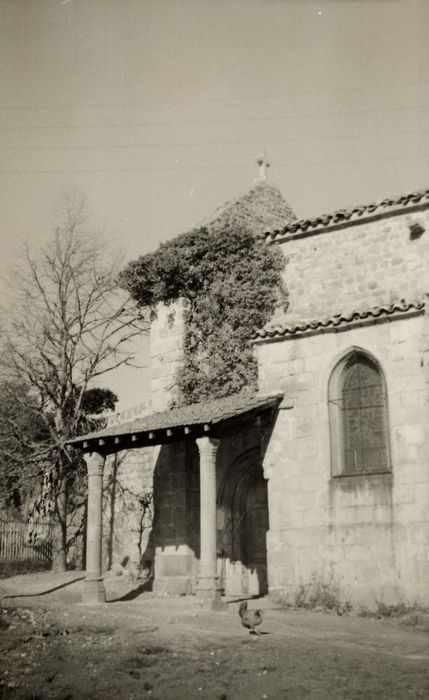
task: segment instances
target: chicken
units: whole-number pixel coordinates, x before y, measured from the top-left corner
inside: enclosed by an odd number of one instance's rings
[[[255,628],[262,623],[263,618],[263,614],[261,610],[248,610],[248,605],[247,601],[240,603],[239,611],[239,615],[243,626],[249,629],[249,633],[254,633],[261,636],[261,633]]]

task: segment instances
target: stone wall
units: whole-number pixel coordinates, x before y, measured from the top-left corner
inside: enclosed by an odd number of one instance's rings
[[[186,307],[186,301],[182,299],[168,306],[162,303],[158,304],[155,315],[151,323],[150,338],[150,351],[151,401],[153,411],[161,411],[169,408],[175,392],[176,374],[182,364],[184,355],[184,346]]]
[[[199,569],[200,547],[200,521],[199,458],[198,449],[194,441],[168,444],[156,449],[154,477],[154,517],[151,541],[154,554],[154,592],[159,595],[181,595],[195,592]],[[239,595],[245,591],[256,594],[259,583],[257,571],[250,569],[242,558],[238,541],[233,544],[232,539],[239,540],[239,533],[240,519],[244,514],[237,499],[241,484],[258,471],[259,477],[263,478],[258,427],[252,425],[222,439],[217,455],[217,488],[218,510],[217,515],[218,573],[228,593]],[[230,509],[234,501],[234,512]]]
[[[420,300],[428,289],[429,255],[429,210],[419,213],[392,215],[377,221],[356,224],[336,230],[330,230],[303,237],[291,238],[280,244],[288,261],[285,271],[285,280],[289,293],[289,306],[285,320],[297,320],[320,319],[341,313],[392,303],[403,299],[407,301]],[[427,228],[423,234],[416,237],[410,232],[410,224],[418,221]]]
[[[103,565],[105,570],[125,571],[136,577],[141,572],[157,571],[160,581],[165,575],[170,566],[162,555],[173,551],[177,554],[176,541],[180,535],[182,518],[186,517],[185,495],[181,478],[185,479],[184,454],[183,444],[160,448],[151,447],[120,452],[107,458],[104,477],[103,552]],[[168,408],[174,396],[175,378],[183,357],[186,304],[182,299],[170,305],[159,304],[152,320],[150,337],[151,359],[151,390],[150,403],[140,405],[116,418],[116,422],[131,420],[154,411],[162,411]],[[156,513],[154,503],[145,506],[148,494],[155,493],[157,500]],[[152,525],[158,512],[158,529]],[[164,479],[163,488],[159,486],[159,478]],[[172,536],[172,531],[176,533],[176,540]],[[113,417],[111,424],[116,423]]]
[[[103,553],[104,569],[126,573],[135,577],[142,573],[154,575],[153,588],[156,595],[181,595],[195,593],[199,569],[200,536],[199,455],[195,440],[150,448],[130,450],[108,458],[105,466],[104,487]],[[234,434],[222,439],[217,456],[218,526],[218,571],[223,585],[230,594],[258,593],[262,578],[266,579],[266,562],[252,568],[244,556],[242,538],[246,524],[241,496],[246,496],[256,478],[263,479],[258,425],[251,424]],[[153,492],[153,502],[143,517],[142,499],[149,492]]]
[[[261,393],[284,390],[286,397],[269,440],[263,467],[268,483],[269,514],[268,565],[270,591],[284,594],[293,602],[310,596],[375,607],[376,602],[429,604],[429,411],[429,326],[423,315],[339,331],[322,333],[257,345]],[[199,494],[198,455],[194,443],[178,443],[154,449],[133,450],[109,460],[105,477],[105,566],[122,566],[134,572],[149,566],[155,571],[155,589],[158,594],[180,594],[194,592],[198,570],[199,548]],[[321,318],[402,300],[420,300],[428,288],[429,230],[418,236],[410,235],[410,223],[422,220],[429,229],[428,213],[398,215],[299,238],[292,238],[281,244],[288,261],[285,274],[291,299],[285,320]],[[392,465],[392,474],[332,478],[327,393],[329,376],[341,356],[355,346],[373,354],[384,370],[388,390]],[[176,374],[183,360],[186,304],[182,301],[170,306],[160,305],[151,326],[151,401],[154,412],[167,409],[174,398]],[[220,504],[218,515],[219,572],[230,591],[242,592],[245,578],[250,592],[257,592],[258,583],[237,555],[232,535],[235,525],[229,512]],[[250,427],[224,440],[218,452],[218,486],[224,484],[229,468],[251,449],[239,469],[255,468],[259,431]],[[141,497],[153,487],[155,508],[142,519]]]
[[[103,488],[103,570],[125,571],[134,577],[152,568],[153,554],[150,545],[150,538],[153,515],[153,504],[145,505],[153,488],[153,448],[145,448],[125,451],[110,456],[106,459]]]
[[[105,467],[103,490],[103,569],[128,574],[132,576],[149,575],[155,576],[155,591],[159,594],[180,594],[191,593],[195,587],[198,566],[196,557],[199,553],[199,484],[197,447],[194,442],[182,443],[136,449],[120,452],[107,458]]]
[[[169,594],[180,595],[190,594],[195,591],[198,570],[199,544],[199,486],[198,455],[195,443],[181,442],[155,448],[154,495],[154,518],[152,539],[155,556],[154,579],[154,590],[159,595]]]
[[[278,415],[264,461],[265,474],[268,478],[270,529],[268,536],[268,559],[270,592],[280,592],[294,602],[306,596],[322,602],[325,597],[373,607],[379,602],[429,605],[429,468],[428,407],[421,341],[427,334],[425,317],[420,315],[333,333],[329,332],[263,344],[257,347],[260,367],[260,388],[263,392],[284,389],[287,400]],[[351,348],[360,348],[372,354],[382,366],[387,385],[392,469],[391,474],[339,477],[331,477],[330,430],[327,397],[329,376],[337,363]]]

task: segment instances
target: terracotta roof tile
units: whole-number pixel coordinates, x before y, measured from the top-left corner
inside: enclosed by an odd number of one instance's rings
[[[429,205],[429,189],[416,191],[392,199],[388,198],[366,205],[362,205],[338,210],[332,213],[288,223],[283,228],[274,230],[267,227],[265,233],[265,237],[273,241],[306,233],[315,232],[324,228],[358,220],[392,211],[396,211],[402,208],[406,209],[418,205]]]
[[[273,326],[268,326],[261,330],[254,336],[253,341],[258,342],[289,337],[296,337],[305,334],[309,334],[326,330],[335,330],[354,323],[370,322],[373,320],[387,318],[400,315],[414,315],[423,311],[425,307],[425,301],[407,303],[403,299],[401,302],[383,306],[374,307],[370,309],[361,311],[356,311],[346,314],[337,314],[329,318],[321,320],[309,320],[296,323]]]
[[[160,431],[182,427],[188,427],[210,425],[215,425],[242,415],[276,405],[283,397],[283,393],[277,392],[269,395],[255,394],[239,394],[163,411],[150,414],[126,423],[111,426],[89,434],[77,437],[69,441],[70,444],[106,437],[123,436],[148,432]]]

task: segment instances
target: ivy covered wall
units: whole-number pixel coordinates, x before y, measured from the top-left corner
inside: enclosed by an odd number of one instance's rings
[[[246,389],[253,390],[257,384],[257,367],[250,342],[251,335],[269,321],[277,306],[286,307],[287,294],[282,278],[286,260],[277,246],[268,247],[262,237],[256,237],[246,230],[230,227],[220,231],[199,228],[160,245],[155,252],[142,256],[129,264],[121,274],[120,284],[129,291],[140,307],[154,310],[159,302],[168,304],[184,297],[188,302],[186,325],[184,362],[177,373],[177,394],[172,400],[174,404],[181,405],[229,395]]]

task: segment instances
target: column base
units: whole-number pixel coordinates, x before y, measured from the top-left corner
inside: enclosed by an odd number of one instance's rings
[[[105,589],[103,579],[86,579],[84,585],[85,587],[82,596],[82,604],[90,605],[93,604],[104,603],[106,602]]]
[[[216,611],[222,612],[228,610],[228,605],[220,598],[211,599],[207,598],[200,598],[200,605],[203,610]]]
[[[225,610],[227,607],[222,599],[220,586],[219,577],[204,577],[200,576],[197,583],[196,596],[200,599],[200,603],[202,607],[213,610]]]
[[[191,595],[192,589],[191,580],[189,576],[156,576],[153,582],[153,591],[155,595],[163,596],[164,595],[171,595],[182,596]]]

